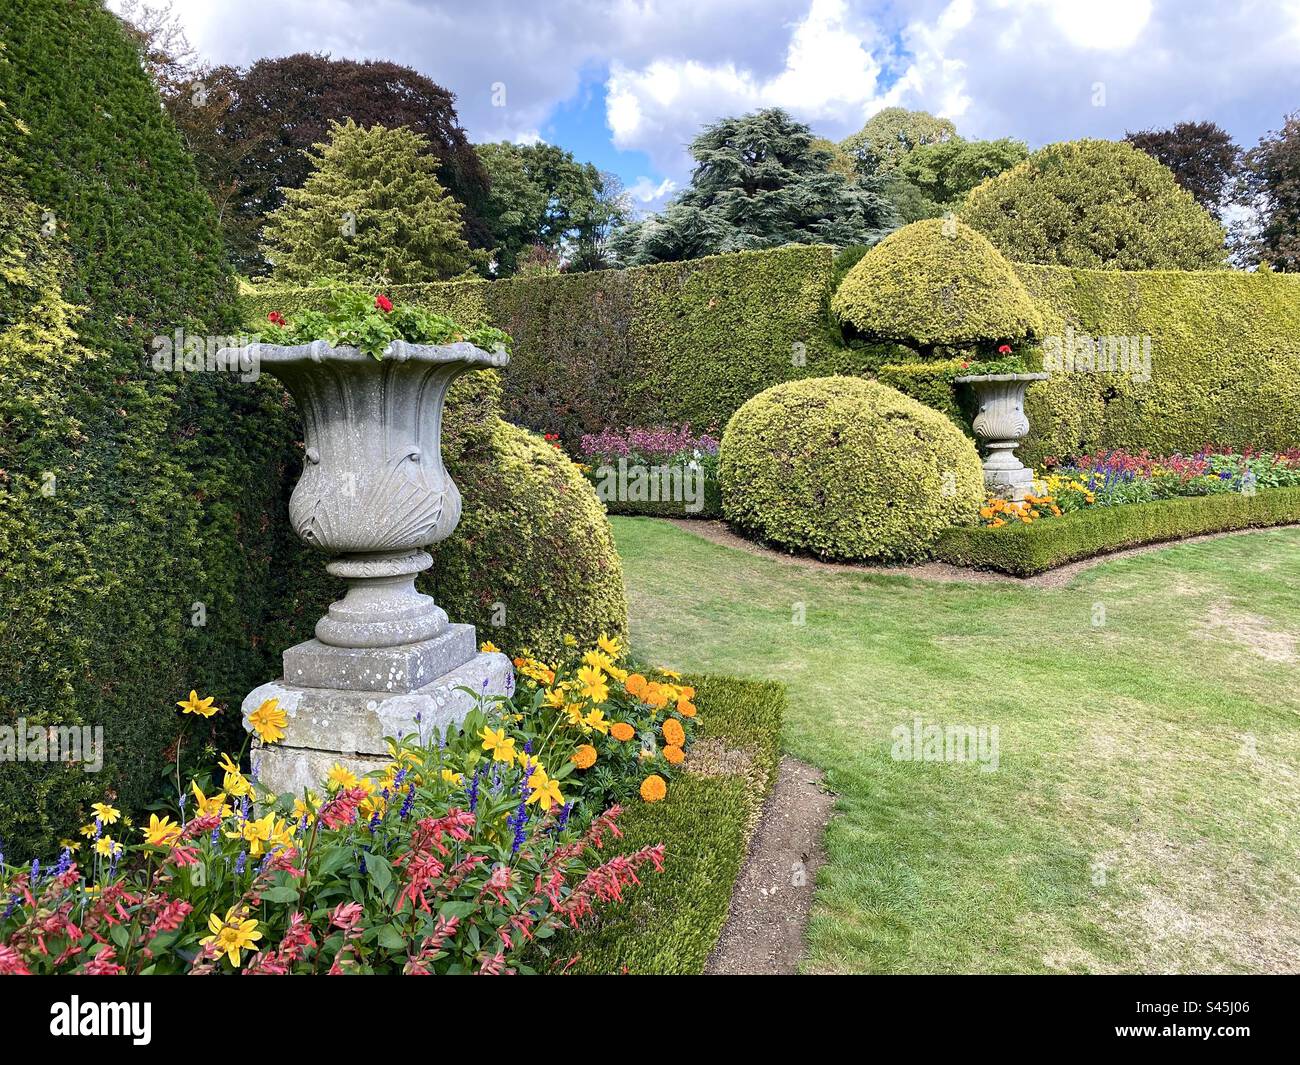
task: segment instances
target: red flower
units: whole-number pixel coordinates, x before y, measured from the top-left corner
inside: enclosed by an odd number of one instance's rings
[[[287,324],[284,315],[280,312],[276,311],[268,312],[267,319],[275,325],[283,327]]]
[[[1001,355],[1009,355],[1012,351],[1011,345],[1003,344],[998,347],[997,352]]]
[[[393,303],[385,295],[377,295],[375,298],[375,306],[385,313],[391,312],[393,308]]]

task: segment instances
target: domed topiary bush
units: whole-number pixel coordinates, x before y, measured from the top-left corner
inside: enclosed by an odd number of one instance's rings
[[[984,181],[969,193],[960,210],[961,218],[990,239],[1003,253],[1018,262],[1116,270],[1206,270],[1226,267],[1223,227],[1176,181],[1170,169],[1128,143],[1087,139],[1044,146],[1014,167]]]
[[[722,438],[720,473],[725,517],[743,532],[789,549],[807,551],[826,558],[883,562],[921,560],[946,526],[973,523],[983,496],[983,470],[973,444],[943,415],[885,385],[853,377],[828,377],[781,384],[752,397],[732,417]]]
[[[1042,332],[1042,321],[1031,297],[1009,263],[988,240],[955,218],[920,220],[896,231],[871,250],[849,271],[832,298],[832,310],[849,331],[867,340],[905,343],[929,359],[937,346],[965,346],[1014,341]]]

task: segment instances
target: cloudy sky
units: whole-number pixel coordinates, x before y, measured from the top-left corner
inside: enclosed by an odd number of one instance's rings
[[[897,104],[946,115],[966,137],[1016,136],[1032,146],[1084,136],[1121,137],[1126,130],[1167,126],[1183,119],[1213,119],[1248,147],[1300,104],[1300,0],[607,0],[172,0],[191,42],[208,61],[247,64],[261,57],[313,50],[343,57],[391,59],[414,67],[457,94],[460,119],[474,141],[542,138],[620,175],[643,209],[657,206],[690,176],[686,144],[704,122],[764,106],[783,106],[825,136],[841,139],[881,107]]]

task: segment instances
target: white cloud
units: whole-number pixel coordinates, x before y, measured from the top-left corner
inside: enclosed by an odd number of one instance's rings
[[[645,205],[662,202],[678,187],[676,182],[668,177],[656,182],[652,177],[640,176],[630,185],[626,189],[629,196],[640,204]]]

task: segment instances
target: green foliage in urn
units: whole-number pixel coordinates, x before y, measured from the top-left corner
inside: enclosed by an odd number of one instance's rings
[[[425,138],[407,128],[362,127],[351,121],[331,124],[329,140],[314,145],[309,154],[313,167],[301,189],[284,189],[285,204],[269,216],[264,232],[265,252],[277,281],[303,284],[322,277],[359,282],[380,279],[393,283],[444,280],[467,273],[480,253],[472,253],[465,239],[461,208],[437,180],[438,164]]]
[[[1042,331],[1040,315],[1012,267],[985,238],[955,218],[921,220],[895,232],[866,254],[848,273],[832,298],[832,310],[852,333],[871,340],[908,344],[928,359],[939,346],[957,347],[1015,341]]]
[[[808,552],[825,558],[887,562],[923,559],[944,528],[973,522],[984,493],[983,470],[974,446],[945,416],[880,383],[847,377],[831,377],[781,384],[754,397],[736,412],[724,433],[719,465],[727,520],[749,534],[789,550]]]
[[[377,359],[381,359],[389,344],[398,340],[421,345],[443,345],[465,341],[487,351],[499,348],[508,352],[512,340],[505,332],[490,326],[463,327],[449,317],[412,304],[395,304],[383,293],[373,295],[366,289],[336,283],[326,283],[321,286],[328,293],[325,309],[306,308],[289,318],[279,311],[269,312],[260,334],[262,342],[291,346],[323,340],[334,346],[355,347]]]
[[[1130,144],[1098,140],[1084,140],[1047,145],[1021,163],[971,190],[959,212],[961,219],[982,233],[1010,259],[1020,262],[1118,270],[1172,269],[1205,270],[1225,267],[1225,234],[1219,223],[1178,184],[1169,169]]]

